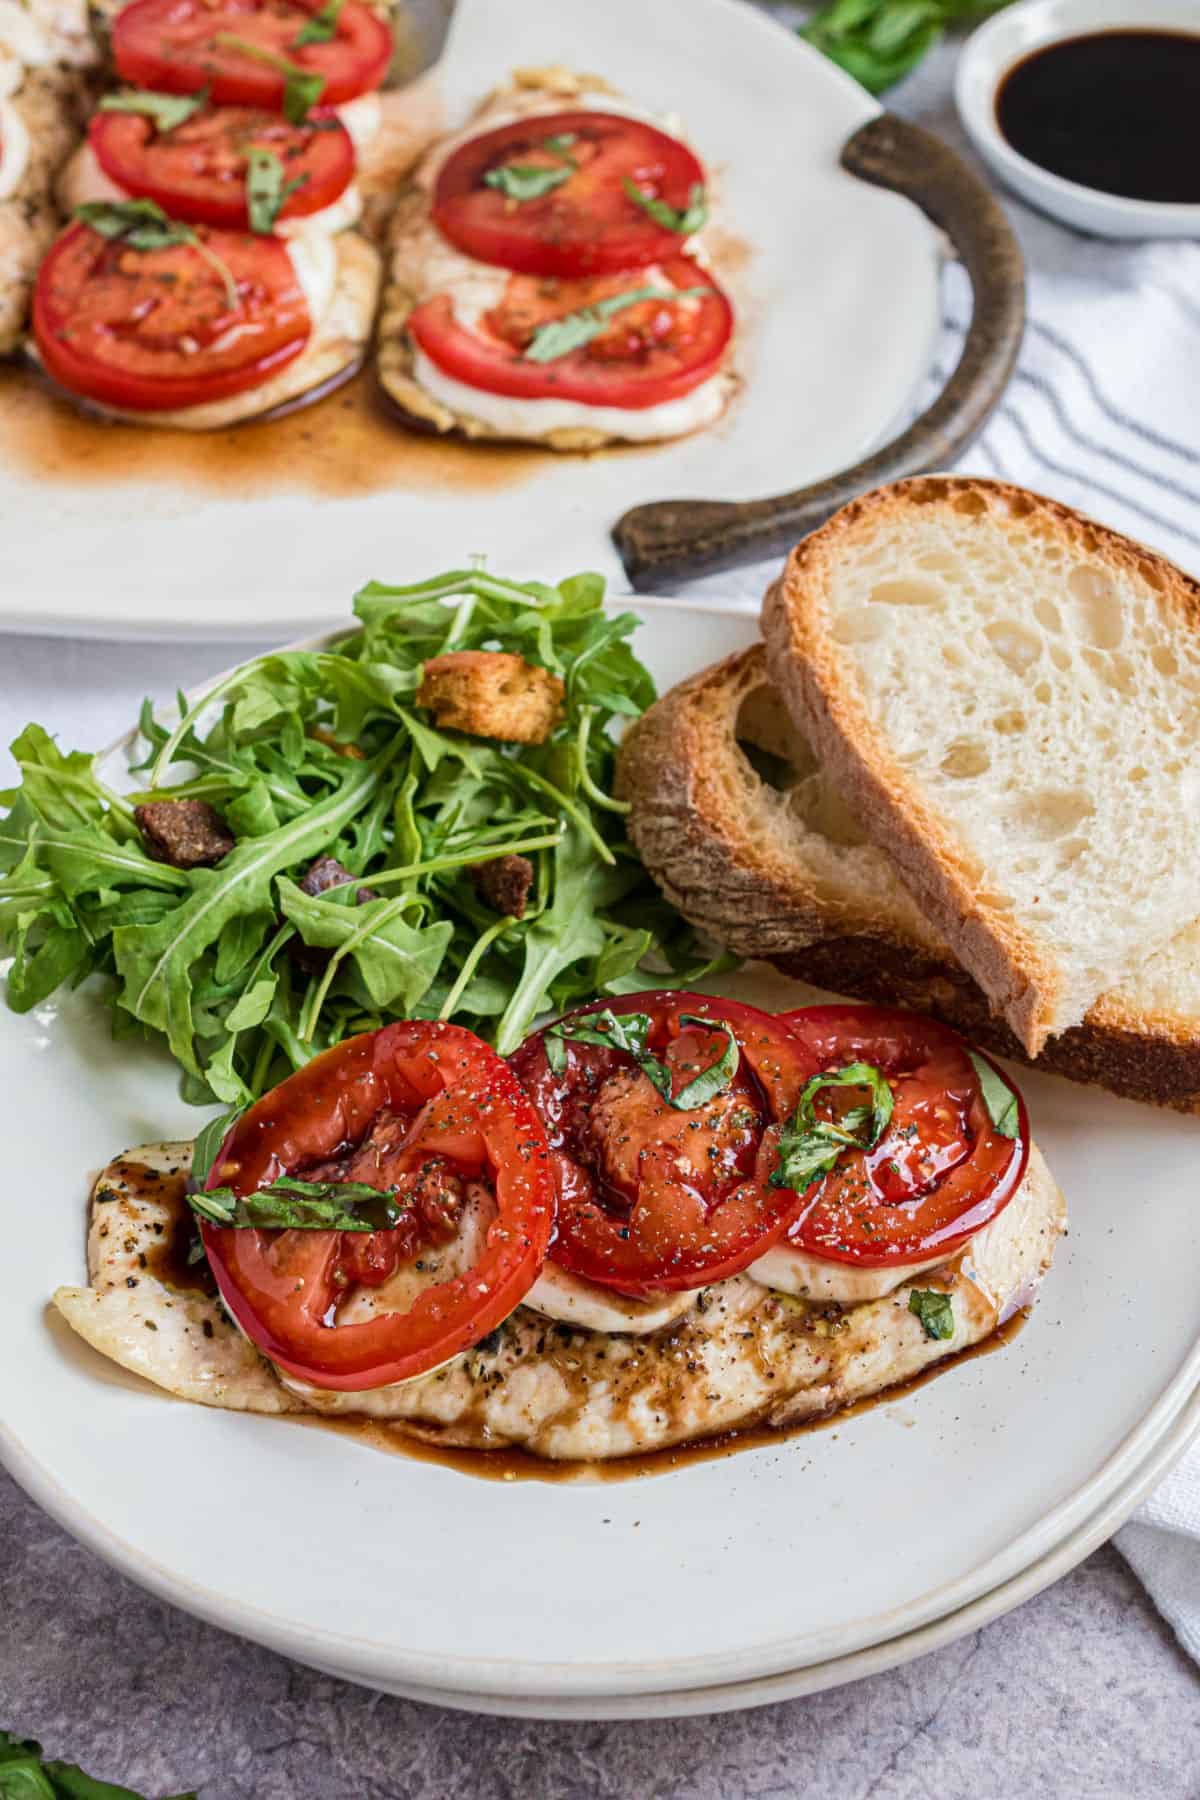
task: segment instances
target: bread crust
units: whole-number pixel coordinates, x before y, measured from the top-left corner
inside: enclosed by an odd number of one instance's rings
[[[910,784],[854,685],[845,676],[845,660],[834,637],[827,598],[829,574],[861,525],[931,505],[981,516],[988,514],[1050,532],[1077,552],[1115,571],[1148,581],[1167,602],[1184,610],[1193,629],[1200,618],[1200,586],[1154,552],[1060,504],[1005,483],[970,477],[926,476],[864,494],[792,550],[783,572],[765,596],[763,622],[770,670],[799,726],[809,737],[873,839],[898,864],[905,882],[962,964],[972,973],[1031,1057],[1042,1049],[1060,1012],[1064,985],[1061,967],[988,888],[987,870],[967,852],[947,820]]]
[[[800,845],[781,837],[760,779],[738,744],[748,709],[772,692],[764,647],[756,644],[681,683],[651,707],[626,738],[618,761],[617,792],[631,803],[630,836],[661,889],[690,922],[739,955],[767,959],[787,975],[836,992],[932,1014],[999,1055],[1143,1102],[1200,1113],[1200,1019],[1175,1010],[1141,1008],[1119,990],[1100,996],[1083,1023],[1048,1039],[1039,1055],[1032,1057],[900,886],[898,871],[869,845],[863,851],[894,886],[885,906],[865,890],[836,898],[822,888]],[[779,748],[802,758],[807,749],[799,739]]]

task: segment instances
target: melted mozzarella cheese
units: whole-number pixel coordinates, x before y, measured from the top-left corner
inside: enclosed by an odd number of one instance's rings
[[[945,1255],[908,1264],[872,1269],[860,1269],[855,1266],[809,1255],[782,1243],[772,1248],[750,1265],[746,1273],[765,1287],[811,1301],[851,1305],[884,1297],[921,1273],[946,1262]]]
[[[353,142],[356,152],[360,153],[380,131],[382,120],[382,109],[379,92],[370,92],[343,104],[334,109]]]
[[[631,442],[684,435],[714,422],[723,411],[729,391],[728,377],[719,372],[679,399],[637,410],[556,399],[523,400],[494,394],[460,382],[442,372],[419,348],[415,348],[414,379],[435,399],[459,416],[473,417],[502,435],[531,440],[562,429],[585,428]]]
[[[10,199],[20,186],[28,167],[31,150],[29,133],[24,121],[14,106],[7,99],[0,99],[0,200]]]
[[[657,1331],[691,1311],[700,1290],[690,1290],[644,1299],[636,1299],[587,1281],[547,1261],[522,1305],[549,1318],[583,1328],[609,1333],[640,1335]]]
[[[337,252],[334,241],[328,234],[306,233],[287,239],[287,252],[299,283],[305,294],[314,330],[328,311],[337,278]]]

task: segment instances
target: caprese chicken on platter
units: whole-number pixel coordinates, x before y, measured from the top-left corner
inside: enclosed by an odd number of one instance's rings
[[[438,144],[419,165],[394,217],[378,354],[380,382],[403,416],[418,428],[486,440],[524,440],[565,452],[673,438],[714,424],[737,388],[731,362],[735,315],[710,251],[711,183],[697,156],[675,128],[623,100],[599,80],[547,69],[520,71],[482,107],[467,129]]]
[[[652,991],[597,1001],[535,1031],[507,1061],[460,1025],[402,1020],[327,1050],[237,1117],[209,1128],[196,1142],[131,1150],[101,1173],[92,1194],[87,1286],[58,1289],[57,1310],[96,1350],[184,1399],[250,1412],[369,1416],[418,1438],[483,1451],[515,1446],[547,1459],[594,1461],[681,1446],[751,1426],[784,1427],[827,1414],[913,1378],[987,1336],[1031,1299],[1066,1223],[1062,1198],[1031,1138],[1024,1103],[1006,1075],[947,1028],[915,1015],[860,1006],[818,1006],[778,1016],[708,994]]]
[[[321,396],[362,366],[379,292],[379,253],[357,229],[364,209],[364,175],[384,123],[379,90],[392,60],[393,36],[387,20],[361,0],[132,0],[111,18],[110,51],[116,84],[99,102],[83,142],[62,171],[57,191],[69,223],[42,263],[33,300],[31,353],[56,386],[91,409],[144,423],[205,430],[272,413]]]

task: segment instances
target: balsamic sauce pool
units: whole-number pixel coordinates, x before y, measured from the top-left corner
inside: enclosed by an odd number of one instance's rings
[[[1106,31],[1059,41],[1030,54],[1007,73],[997,91],[995,109],[998,129],[1014,150],[1050,173],[1098,191],[1143,201],[1200,204],[1200,33],[1132,29]]]

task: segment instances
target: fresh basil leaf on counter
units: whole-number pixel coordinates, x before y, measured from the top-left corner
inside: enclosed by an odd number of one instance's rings
[[[327,0],[326,4],[306,22],[292,42],[292,48],[301,48],[310,44],[329,42],[334,38],[345,0]]]
[[[650,194],[627,176],[623,182],[625,193],[659,225],[682,236],[688,236],[700,230],[708,220],[708,207],[704,185],[697,183],[691,187],[687,209],[681,210]]]
[[[705,295],[714,291],[704,285],[684,289],[644,287],[610,296],[589,306],[550,321],[538,328],[523,354],[524,359],[541,364],[552,362],[584,346],[601,333],[610,318],[624,309],[645,301],[659,300],[671,302]]]
[[[138,114],[150,117],[160,135],[168,133],[205,108],[209,98],[209,88],[194,94],[180,95],[140,89],[128,89],[104,96],[98,104],[101,111]]]
[[[953,1338],[955,1329],[952,1296],[943,1291],[914,1289],[909,1294],[908,1310],[920,1320],[927,1338],[940,1341],[947,1341]]]
[[[941,39],[946,27],[972,22],[1002,8],[1009,0],[829,0],[799,30],[799,34],[853,76],[873,94],[881,93],[911,72]]]
[[[148,1800],[131,1789],[89,1776],[77,1765],[55,1760],[44,1760],[40,1744],[0,1729],[0,1800]],[[171,1800],[198,1800],[193,1791],[173,1796]]]
[[[1011,1139],[1016,1139],[1020,1132],[1019,1103],[1015,1092],[987,1060],[970,1050],[968,1055],[979,1079],[982,1097],[992,1123],[998,1133]]]
[[[769,1183],[802,1192],[816,1179],[831,1172],[845,1149],[870,1150],[880,1141],[890,1122],[895,1099],[885,1076],[874,1065],[858,1062],[812,1077],[802,1091],[794,1113],[784,1126],[778,1145],[778,1158]],[[849,1109],[838,1121],[817,1118],[814,1100],[823,1089],[840,1086],[862,1087],[870,1091],[870,1103]]]
[[[246,194],[250,227],[255,234],[270,235],[288,198],[307,183],[309,176],[305,173],[291,180],[286,180],[283,162],[277,153],[252,145],[247,152]]]

